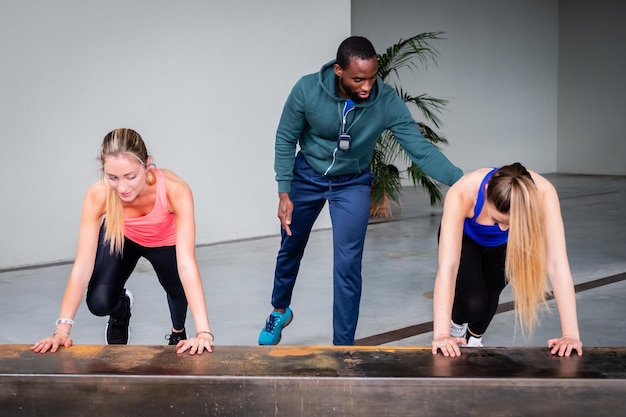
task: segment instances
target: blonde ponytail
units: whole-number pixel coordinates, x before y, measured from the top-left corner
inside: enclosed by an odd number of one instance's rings
[[[539,320],[538,315],[538,307],[546,307],[546,295],[548,291],[546,265],[546,254],[544,224],[544,215],[538,191],[528,171],[520,163],[500,168],[489,182],[487,193],[489,200],[500,213],[509,213],[509,234],[506,254],[505,275],[511,286],[514,298],[516,323],[520,324],[523,333],[528,336],[533,333]]]
[[[121,254],[123,250],[124,240],[124,225],[122,201],[116,192],[110,188],[107,193],[106,206],[106,214],[104,222],[105,226],[105,231],[104,236],[105,242],[108,242],[110,246],[110,252]]]
[[[537,306],[546,305],[547,283],[543,211],[538,199],[538,193],[536,188],[530,180],[520,180],[519,178],[513,181],[511,191],[511,203],[509,231],[505,268],[505,274],[512,288],[516,310],[516,321],[520,323],[523,333],[528,335],[532,334],[538,322]]]

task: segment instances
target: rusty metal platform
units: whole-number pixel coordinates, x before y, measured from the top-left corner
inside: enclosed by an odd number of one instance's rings
[[[173,346],[118,346],[80,345],[51,354],[35,354],[25,345],[0,345],[0,416],[151,416],[267,416],[284,417],[360,416],[540,416],[549,415],[586,416],[616,416],[626,412],[626,348],[585,348],[584,356],[554,357],[544,348],[496,348],[464,349],[462,357],[452,358],[432,355],[428,347],[368,347],[278,346],[274,347],[216,346],[214,353],[197,356],[177,355]]]

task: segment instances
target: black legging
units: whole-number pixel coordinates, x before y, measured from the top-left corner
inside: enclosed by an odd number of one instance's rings
[[[506,250],[506,243],[495,247],[489,247],[478,244],[464,233],[459,268],[456,282],[455,295],[452,313],[452,319],[456,324],[469,323],[469,329],[472,334],[479,336],[484,333],[494,316],[498,307],[500,294],[506,285],[504,270]]]
[[[110,252],[110,245],[104,241],[104,226],[100,229],[100,234],[95,263],[94,270],[88,286],[86,303],[91,313],[97,316],[120,315],[125,309],[123,296],[125,284],[133,271],[140,257],[146,258],[152,265],[162,286],[166,292],[172,323],[173,329],[183,329],[185,325],[188,304],[177,269],[175,246],[153,247],[144,247],[125,237],[122,256]]]

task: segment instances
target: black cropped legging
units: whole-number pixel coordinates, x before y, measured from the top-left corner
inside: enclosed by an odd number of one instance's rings
[[[88,286],[86,302],[91,313],[97,316],[115,315],[121,315],[125,308],[125,303],[122,299],[126,282],[135,268],[140,257],[144,257],[152,264],[161,285],[165,290],[170,311],[173,329],[183,329],[185,324],[188,304],[178,272],[175,246],[153,247],[144,247],[125,237],[122,256],[110,252],[110,245],[104,241],[104,226],[100,231],[99,241],[96,256],[94,270]]]
[[[459,269],[457,277],[452,315],[452,319],[456,324],[468,323],[470,332],[478,336],[484,333],[494,316],[498,307],[500,295],[507,283],[505,277],[504,268],[506,253],[506,244],[494,247],[489,247],[478,244],[464,233]]]

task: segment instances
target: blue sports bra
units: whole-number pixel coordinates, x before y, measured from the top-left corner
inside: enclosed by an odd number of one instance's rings
[[[486,185],[493,174],[498,168],[494,168],[483,179],[479,188],[474,210],[474,215],[471,219],[467,217],[464,221],[464,233],[468,235],[474,241],[484,246],[494,247],[504,244],[508,241],[508,230],[502,231],[498,225],[484,225],[476,223],[476,219],[481,213],[485,200],[485,195]]]

